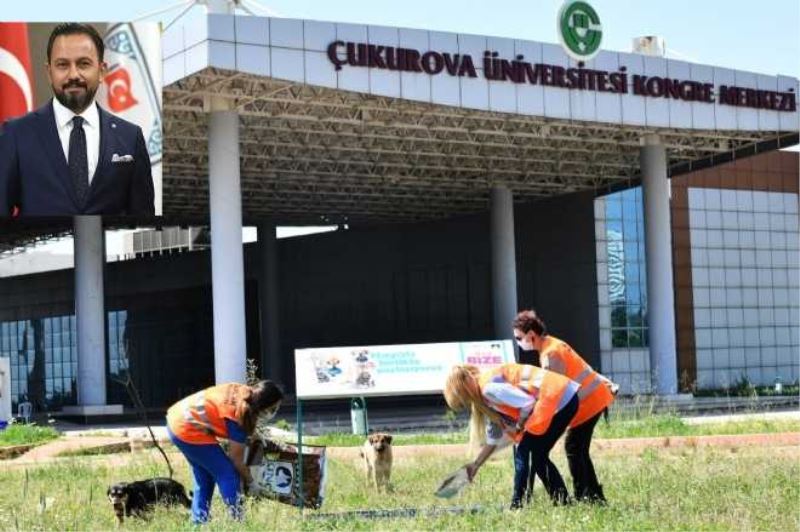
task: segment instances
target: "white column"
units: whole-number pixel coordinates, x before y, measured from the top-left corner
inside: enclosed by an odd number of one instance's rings
[[[667,175],[667,160],[665,147],[657,135],[647,135],[642,141],[640,156],[644,210],[647,286],[647,308],[651,370],[654,392],[660,395],[672,395],[677,393],[677,360],[676,343],[670,211],[670,190]]]
[[[259,310],[261,341],[261,375],[274,381],[282,383],[283,377],[283,366],[280,349],[279,326],[279,261],[275,222],[266,221],[258,224],[258,243],[260,259],[258,280],[259,292]]]
[[[503,186],[496,186],[491,189],[491,226],[490,230],[491,248],[492,284],[494,334],[496,339],[511,339],[513,335],[511,324],[517,312],[517,283],[514,226],[513,195],[511,190]]]
[[[246,377],[246,341],[242,228],[239,146],[239,115],[222,99],[212,98],[210,102],[209,134],[209,168],[212,280],[215,360],[215,377],[217,383],[230,382],[244,382]]]
[[[106,405],[106,386],[105,323],[103,268],[105,257],[104,235],[101,216],[74,216],[74,249],[75,305],[78,359],[77,370],[78,407]]]

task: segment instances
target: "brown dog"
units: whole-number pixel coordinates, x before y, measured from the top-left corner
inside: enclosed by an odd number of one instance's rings
[[[378,492],[383,491],[385,492],[390,490],[390,478],[393,459],[392,454],[392,436],[385,433],[375,433],[369,435],[362,448],[360,453],[364,460],[367,487],[374,486]]]

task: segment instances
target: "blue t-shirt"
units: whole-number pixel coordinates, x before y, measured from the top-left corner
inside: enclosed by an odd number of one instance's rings
[[[225,422],[228,433],[228,440],[236,442],[242,444],[246,443],[247,436],[242,426],[238,423],[230,419],[225,418]]]

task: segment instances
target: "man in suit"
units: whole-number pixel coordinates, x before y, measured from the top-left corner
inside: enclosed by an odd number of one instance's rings
[[[57,26],[50,35],[47,48],[47,72],[55,97],[42,107],[20,118],[6,122],[0,134],[0,216],[54,216],[92,214],[154,216],[154,189],[149,158],[141,128],[101,109],[95,101],[95,94],[106,72],[103,40],[94,28],[86,24],[66,23]]]

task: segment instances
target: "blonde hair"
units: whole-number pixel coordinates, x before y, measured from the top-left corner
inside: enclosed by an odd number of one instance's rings
[[[470,408],[470,454],[477,454],[477,450],[485,441],[485,431],[487,419],[502,426],[502,421],[498,413],[491,409],[484,401],[479,384],[480,371],[476,366],[465,364],[454,366],[447,377],[443,393],[448,406],[455,411],[459,411]]]

